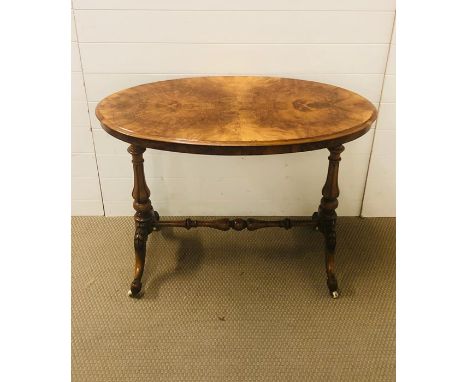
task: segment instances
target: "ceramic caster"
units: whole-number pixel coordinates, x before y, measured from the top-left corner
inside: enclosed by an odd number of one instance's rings
[[[333,299],[335,299],[339,297],[338,288],[338,284],[336,279],[334,275],[329,275],[327,278],[327,284],[330,294]]]
[[[139,298],[144,294],[141,292],[139,292],[135,294],[131,292],[133,291],[129,290],[127,293],[127,295],[131,298]]]
[[[128,296],[133,297],[139,297],[142,286],[142,285],[141,281],[137,280],[134,280],[131,285],[131,287],[129,291],[128,292]]]

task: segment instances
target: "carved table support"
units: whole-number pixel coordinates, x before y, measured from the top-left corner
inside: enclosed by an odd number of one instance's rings
[[[225,231],[232,229],[239,231],[246,229],[251,231],[263,228],[274,227],[289,229],[295,226],[311,226],[318,229],[325,237],[325,259],[328,288],[333,298],[338,298],[338,287],[335,272],[334,256],[336,243],[336,234],[335,230],[337,215],[335,211],[338,205],[339,190],[338,185],[338,175],[340,155],[344,150],[344,145],[328,148],[330,152],[327,178],[322,191],[322,197],[318,211],[310,220],[296,220],[287,218],[280,220],[269,221],[253,219],[237,219],[197,220],[188,219],[175,221],[160,221],[158,213],[154,211],[150,199],[150,191],[146,183],[143,164],[143,154],[146,149],[140,146],[130,145],[128,151],[132,156],[134,175],[134,187],[132,193],[134,201],[133,206],[136,211],[134,215],[135,225],[134,247],[135,251],[135,263],[134,278],[129,292],[130,296],[135,297],[140,293],[142,286],[141,281],[144,269],[146,253],[146,244],[148,236],[153,230],[158,230],[164,227],[183,227],[187,229],[199,227],[207,227]]]
[[[335,211],[338,205],[339,188],[338,185],[338,177],[339,163],[341,159],[340,155],[344,150],[344,145],[328,148],[330,152],[328,172],[326,181],[322,191],[323,196],[318,211],[318,228],[323,234],[325,238],[325,260],[327,279],[327,284],[331,295],[334,299],[338,297],[338,286],[335,274],[335,267],[334,256],[336,244],[336,232],[335,230],[337,215]]]
[[[128,152],[132,155],[132,159],[134,175],[134,185],[132,195],[134,200],[133,205],[136,212],[134,215],[135,227],[134,243],[135,255],[134,279],[131,285],[129,293],[131,297],[137,296],[141,289],[142,285],[141,281],[144,269],[146,253],[146,242],[149,234],[153,231],[153,227],[155,223],[159,218],[158,213],[154,211],[150,200],[150,191],[146,183],[143,162],[143,154],[147,148],[134,145],[129,145]]]
[[[277,227],[287,229],[298,226],[312,226],[314,229],[318,223],[318,219],[314,217],[309,220],[295,220],[287,218],[280,220],[260,220],[251,218],[247,219],[237,218],[232,220],[227,218],[214,220],[193,220],[189,218],[183,220],[171,221],[156,221],[153,229],[158,230],[163,227],[180,227],[185,228],[188,230],[192,228],[203,227],[212,228],[223,231],[228,231],[229,229],[233,229],[239,231],[246,229],[250,231],[265,228]]]

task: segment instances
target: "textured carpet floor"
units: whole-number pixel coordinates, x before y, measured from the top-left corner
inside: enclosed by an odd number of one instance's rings
[[[202,228],[191,230],[168,228],[150,235],[144,281],[144,296],[140,299],[130,299],[127,295],[133,272],[133,220],[128,217],[74,217],[72,221],[72,376],[74,382],[133,381],[395,381],[395,220],[390,218],[366,219],[342,217],[338,221],[337,274],[342,296],[335,301],[328,296],[325,279],[322,236],[306,228],[295,228],[288,231],[276,228],[255,231],[225,232]]]

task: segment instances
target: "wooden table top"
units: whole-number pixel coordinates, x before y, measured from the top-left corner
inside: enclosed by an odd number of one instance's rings
[[[378,114],[373,104],[361,96],[345,89],[326,84],[302,80],[268,77],[226,77],[202,77],[168,80],[141,85],[120,91],[103,99],[96,108],[96,115],[107,132],[117,138],[132,144],[163,150],[191,153],[225,155],[253,155],[286,153],[312,150],[334,146],[353,140],[366,133]]]

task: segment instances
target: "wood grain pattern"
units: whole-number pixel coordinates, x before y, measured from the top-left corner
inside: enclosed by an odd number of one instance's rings
[[[153,209],[150,198],[150,191],[146,183],[143,162],[143,154],[146,149],[138,146],[130,145],[127,151],[132,155],[132,159],[134,174],[134,185],[132,195],[134,201],[133,206],[135,210],[134,218],[135,224],[134,244],[135,256],[134,277],[130,289],[130,295],[134,297],[138,295],[142,287],[141,281],[144,269],[146,254],[146,244],[148,236],[153,230],[153,226],[159,218],[158,213]]]
[[[234,155],[269,154],[304,151],[339,145],[354,139],[366,133],[376,118],[376,110],[369,101],[355,93],[335,86],[309,81],[269,77],[199,77],[163,81],[137,86],[114,93],[100,102],[96,109],[96,114],[103,128],[112,135],[129,143],[162,150],[208,154]]]
[[[227,231],[231,229],[238,231],[246,229],[250,231],[254,231],[258,229],[276,227],[283,228],[287,230],[293,227],[298,227],[310,226],[314,228],[318,226],[318,216],[314,215],[311,220],[300,220],[287,218],[280,220],[260,220],[251,218],[245,219],[240,218],[232,219],[227,218],[214,220],[193,220],[189,218],[182,220],[172,221],[174,220],[166,221],[157,220],[154,224],[154,229],[158,230],[164,227],[182,227],[188,229],[201,227],[212,228],[223,231]]]
[[[325,240],[325,260],[327,279],[327,284],[330,292],[333,298],[338,298],[338,286],[335,274],[335,262],[334,258],[336,243],[336,225],[337,215],[335,210],[338,206],[338,197],[340,193],[338,183],[339,162],[341,161],[341,154],[344,150],[344,145],[328,148],[330,152],[328,172],[325,184],[322,190],[322,196],[318,211],[318,217],[319,221],[318,226],[319,230],[323,233]]]

